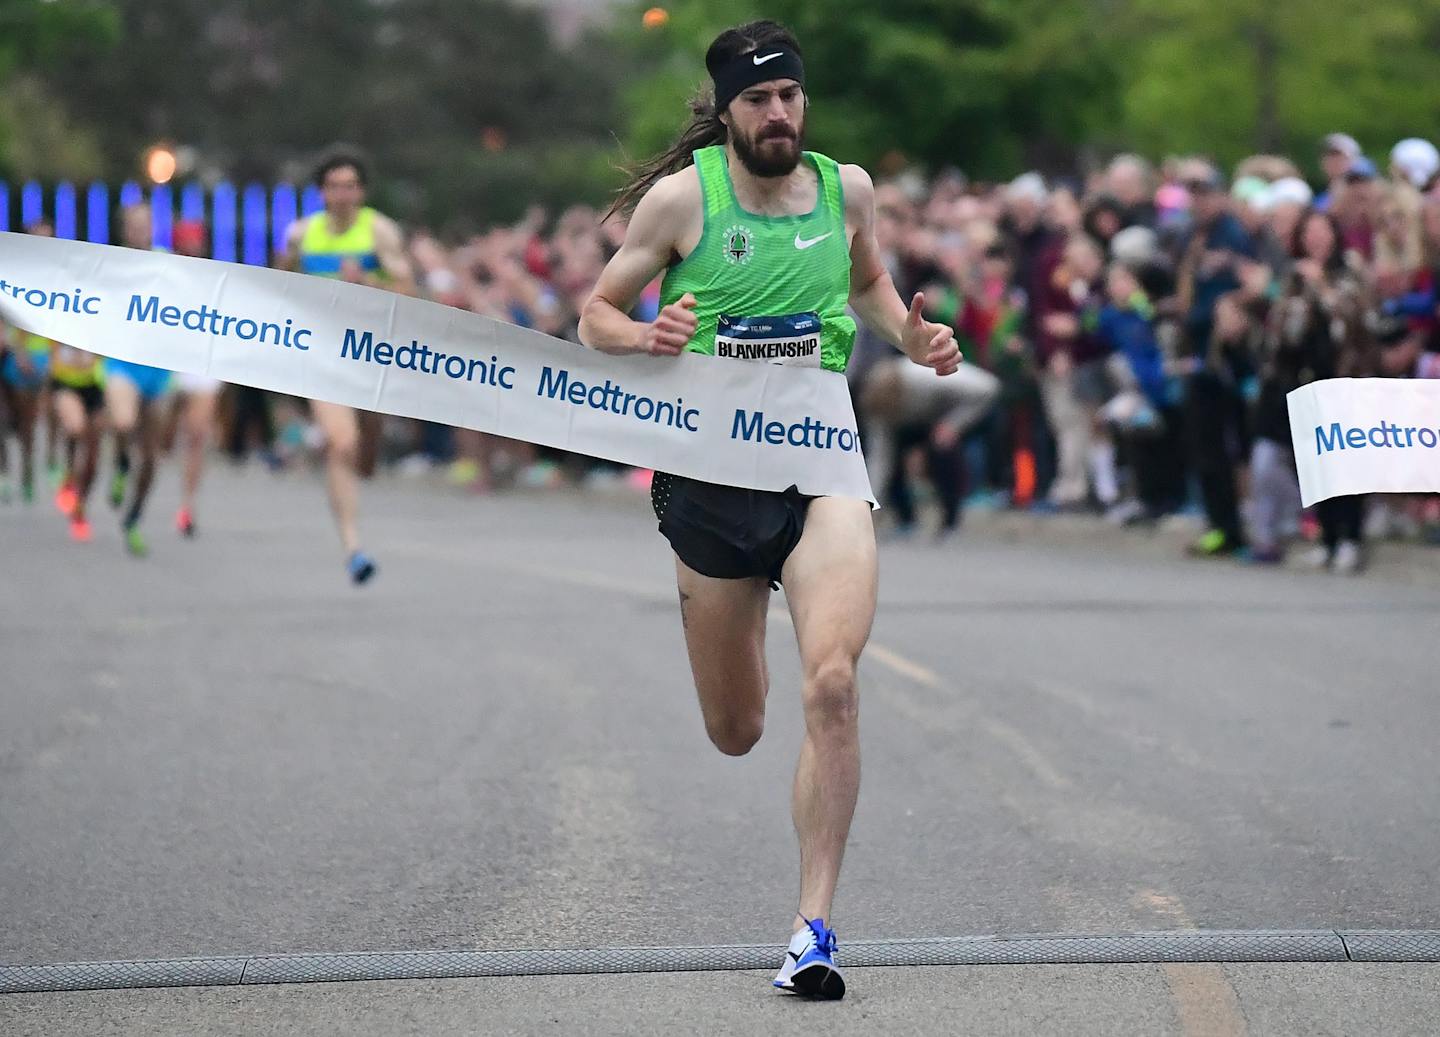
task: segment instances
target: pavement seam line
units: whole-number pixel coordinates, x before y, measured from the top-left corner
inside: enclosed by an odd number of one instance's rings
[[[939,689],[942,680],[933,670],[904,656],[880,643],[872,641],[867,646],[868,657],[895,672],[916,682],[933,689]]]
[[[614,947],[279,954],[0,966],[0,992],[54,992],[70,990],[273,984],[394,979],[478,978],[516,976],[767,970],[781,950],[768,944],[704,947]],[[846,946],[845,963],[850,967],[1070,964],[1192,964],[1354,961],[1341,947],[1334,929],[1313,930],[1208,930],[1097,934],[996,935],[856,941]],[[1398,938],[1414,949],[1428,940],[1440,942],[1440,931],[1401,931],[1366,935]],[[1422,948],[1392,957],[1393,961],[1433,962],[1436,958]]]
[[[1184,1037],[1248,1037],[1248,1024],[1236,990],[1222,967],[1215,963],[1168,963],[1160,967]],[[1185,906],[1177,896],[1154,889],[1141,891],[1140,898],[1154,910],[1179,922],[1183,931],[1199,931]]]
[[[1072,787],[1071,781],[1054,766],[1042,748],[1034,743],[1019,729],[998,717],[982,712],[978,722],[994,740],[1005,748],[1044,785],[1053,790],[1064,790]],[[916,683],[935,691],[947,691],[943,678],[933,670],[873,640],[867,645],[865,657]]]

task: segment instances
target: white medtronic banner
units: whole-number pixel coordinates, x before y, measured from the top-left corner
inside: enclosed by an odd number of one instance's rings
[[[728,485],[860,498],[873,503],[845,378],[832,372],[691,355],[670,358],[610,356],[468,312],[359,285],[268,269],[12,233],[0,233],[0,319],[42,336],[114,358],[351,406],[477,430]]]
[[[1290,392],[1287,398],[1298,474],[1304,506],[1335,496],[1376,492],[1440,492],[1440,380],[1379,378],[1322,380]]]

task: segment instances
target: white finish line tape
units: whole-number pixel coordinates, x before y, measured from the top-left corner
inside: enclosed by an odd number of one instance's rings
[[[835,372],[684,354],[673,358],[611,356],[472,313],[359,285],[257,267],[12,233],[0,233],[0,319],[36,334],[116,359],[376,411],[459,426],[721,484],[865,499],[873,504],[846,381]]]
[[[1292,391],[1287,398],[1292,438],[1304,506],[1336,496],[1377,492],[1440,492],[1440,380],[1381,378],[1323,380]]]

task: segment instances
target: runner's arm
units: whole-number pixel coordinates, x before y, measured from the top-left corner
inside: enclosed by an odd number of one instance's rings
[[[290,224],[286,231],[284,251],[276,257],[275,264],[276,268],[295,272],[299,270],[299,261],[300,243],[304,233],[304,220],[296,220]]]
[[[627,315],[643,289],[668,265],[676,246],[677,231],[686,216],[677,204],[681,199],[678,179],[673,176],[662,179],[641,199],[631,219],[623,245],[606,266],[581,313],[579,336],[582,343],[599,351],[615,355],[651,352],[666,355],[678,354],[693,335],[696,320],[684,304],[687,299],[693,307],[693,296],[664,308],[653,324],[634,321]]]
[[[403,236],[397,224],[390,218],[377,214],[374,227],[376,252],[381,267],[390,280],[384,281],[369,276],[365,281],[373,286],[406,295],[415,295],[417,290],[410,262],[405,250]]]
[[[844,164],[841,168],[847,222],[856,229],[851,242],[851,283],[850,304],[865,325],[881,337],[903,351],[914,363],[934,368],[937,374],[951,374],[960,361],[952,327],[923,320],[920,312],[924,302],[923,293],[917,293],[908,309],[900,297],[884,264],[875,235],[874,185],[869,175],[858,166]]]

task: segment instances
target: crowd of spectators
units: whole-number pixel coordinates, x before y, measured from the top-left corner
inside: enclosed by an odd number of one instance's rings
[[[1440,499],[1433,497],[1338,498],[1301,511],[1285,394],[1313,380],[1336,377],[1440,377],[1436,284],[1440,263],[1440,153],[1417,138],[1395,144],[1382,171],[1348,134],[1326,136],[1314,167],[1318,192],[1290,159],[1259,154],[1242,161],[1230,176],[1201,156],[1169,159],[1157,167],[1139,156],[1122,154],[1084,180],[1047,180],[1033,171],[1002,185],[976,185],[953,173],[928,184],[904,178],[877,187],[880,240],[902,293],[925,290],[932,318],[954,324],[970,363],[993,377],[955,382],[945,403],[897,400],[889,347],[864,334],[851,376],[866,426],[886,428],[875,468],[902,530],[912,521],[911,483],[925,475],[939,498],[941,530],[957,523],[963,501],[1050,512],[1095,511],[1122,525],[1156,522],[1174,513],[1199,513],[1205,522],[1191,553],[1275,563],[1299,543],[1308,564],[1350,574],[1364,565],[1366,537],[1395,536],[1440,541]]]
[[[1004,184],[975,183],[953,170],[930,180],[908,174],[877,184],[877,236],[902,297],[925,291],[929,318],[953,324],[969,364],[954,378],[937,381],[861,328],[849,376],[888,530],[902,537],[924,525],[927,509],[941,535],[958,527],[966,506],[1102,514],[1117,525],[1154,523],[1174,514],[1204,516],[1192,553],[1274,563],[1299,544],[1310,564],[1350,574],[1364,566],[1366,538],[1395,535],[1440,542],[1440,500],[1435,497],[1339,498],[1302,512],[1291,445],[1285,393],[1312,380],[1335,377],[1440,377],[1440,329],[1436,295],[1440,261],[1440,155],[1432,144],[1415,138],[1395,144],[1381,169],[1348,134],[1334,133],[1322,141],[1312,166],[1269,154],[1252,156],[1228,174],[1201,156],[1151,161],[1122,154],[1084,178],[1054,178],[1029,171]],[[435,300],[573,340],[583,300],[625,233],[623,222],[578,205],[554,217],[536,207],[521,222],[459,240],[415,231],[409,245],[421,290]],[[644,482],[645,475],[482,435],[395,421],[389,451],[407,472],[444,464],[456,483],[481,491],[573,481]],[[300,413],[281,419],[279,454],[303,448],[306,437]],[[658,308],[659,282],[649,287],[636,312],[642,320]],[[231,443],[237,453],[247,448],[243,427]]]

